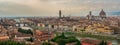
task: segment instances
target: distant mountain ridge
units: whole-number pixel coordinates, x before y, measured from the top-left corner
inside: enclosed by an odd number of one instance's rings
[[[120,15],[120,11],[117,11],[113,12],[109,12],[106,14],[111,15]]]

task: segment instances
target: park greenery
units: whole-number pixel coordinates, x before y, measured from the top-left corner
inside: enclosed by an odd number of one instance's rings
[[[74,45],[81,45],[80,41],[74,37],[72,36],[68,36],[67,38],[64,34],[63,32],[62,34],[57,36],[50,41],[52,41],[58,43],[58,45],[66,45],[64,44],[76,42],[76,44]]]
[[[69,32],[65,32],[65,35],[72,35],[78,37],[83,38],[87,37],[96,39],[109,41],[115,40],[119,41],[117,42],[120,43],[120,39],[115,38],[117,37],[105,36],[99,35],[95,35],[88,33],[79,33]]]
[[[0,41],[0,45],[27,45],[25,43],[15,42],[17,41],[6,40],[8,41]]]
[[[42,45],[53,45],[49,42],[43,42]]]
[[[18,32],[25,33],[25,34],[29,34],[33,35],[33,34],[32,30],[29,29],[27,30],[19,28],[18,27]]]
[[[33,42],[35,40],[31,37],[27,39],[26,40],[26,41]]]
[[[108,45],[107,42],[102,40],[99,45]]]
[[[82,37],[80,38],[88,37],[97,39],[104,40],[115,40],[116,38],[115,37],[105,36],[99,35],[95,35],[88,33],[79,33],[69,32],[65,32],[66,35],[73,35],[77,37]]]

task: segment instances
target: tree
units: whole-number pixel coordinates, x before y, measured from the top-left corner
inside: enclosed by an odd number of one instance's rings
[[[62,32],[61,38],[65,38],[65,34],[63,33]]]
[[[52,44],[48,42],[44,42],[44,43],[41,44],[43,45],[52,45]]]
[[[63,32],[61,35],[57,36],[50,41],[52,41],[58,43],[58,45],[64,45],[68,43],[76,42],[76,45],[81,45],[80,41],[75,37],[73,36],[68,36],[67,38]]]
[[[107,45],[107,42],[102,40],[99,45]]]
[[[99,45],[104,45],[104,41],[102,40]]]
[[[33,34],[32,30],[28,29],[29,30],[23,30],[25,29],[18,28],[18,32],[24,33],[25,34],[29,34],[33,35]]]
[[[1,40],[0,45],[27,45],[24,43],[17,42],[15,41],[8,40],[6,41],[2,41]]]
[[[77,42],[75,45],[82,45],[80,41],[78,39]]]
[[[23,29],[22,28],[18,28],[19,31]]]
[[[32,42],[35,40],[31,37],[31,38],[25,40]]]
[[[107,45],[107,43],[108,42],[104,41],[104,45]]]
[[[32,36],[33,34],[33,33],[31,29],[28,29],[29,32]]]
[[[65,45],[67,43],[63,40],[65,39],[58,39],[55,41],[59,44],[57,45]]]

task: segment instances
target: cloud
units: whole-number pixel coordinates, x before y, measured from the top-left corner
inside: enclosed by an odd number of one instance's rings
[[[43,13],[41,8],[41,10],[40,10],[33,8],[29,6],[19,4],[13,3],[7,3],[9,2],[0,4],[0,11],[4,13],[1,14],[5,14],[16,15],[29,15],[27,16],[32,15],[39,15]]]
[[[43,15],[49,15],[56,16],[58,14],[58,10],[62,9],[61,10],[64,12],[62,13],[66,15],[73,14],[80,15],[80,13],[83,13],[81,12],[85,13],[83,14],[82,15],[86,14],[86,13],[83,12],[85,12],[92,11],[98,11],[98,12],[102,9],[106,10],[107,11],[111,11],[120,10],[120,5],[119,0],[108,0],[110,1],[106,0],[0,0],[0,11],[2,14],[6,14],[21,15],[40,15],[38,16]]]

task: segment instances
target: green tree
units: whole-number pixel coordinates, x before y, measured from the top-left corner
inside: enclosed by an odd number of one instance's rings
[[[18,32],[24,33],[25,34],[29,34],[33,35],[33,34],[32,30],[28,29],[29,30],[23,30],[25,29],[18,28]]]
[[[78,39],[77,42],[75,45],[82,45],[80,41]]]
[[[45,42],[43,43],[41,44],[43,45],[53,45],[49,42]]]
[[[58,45],[64,45],[68,43],[76,42],[76,45],[81,45],[80,41],[75,37],[73,36],[68,36],[67,38],[63,32],[61,35],[57,36],[50,41],[52,41],[58,43]]]
[[[33,42],[34,40],[31,36],[29,39],[25,39],[28,41]]]
[[[61,36],[61,38],[65,39],[66,38],[64,33],[62,33]]]
[[[59,44],[57,45],[65,45],[67,43],[63,40],[65,39],[58,39],[55,41]]]
[[[102,40],[99,45],[107,45],[107,42]]]
[[[1,40],[0,45],[27,45],[24,43],[17,42],[15,41],[8,40],[6,41],[2,41]]]

